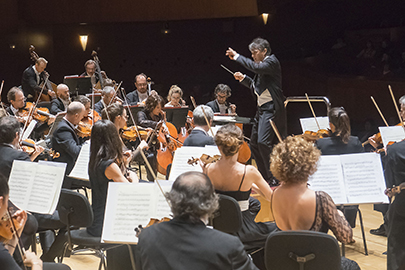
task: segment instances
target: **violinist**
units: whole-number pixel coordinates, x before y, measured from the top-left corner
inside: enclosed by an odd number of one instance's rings
[[[101,93],[101,100],[94,105],[94,110],[100,115],[101,115],[101,111],[106,107],[112,103],[112,99],[113,99],[115,94],[115,90],[114,88],[110,86],[105,86],[107,87],[104,87]]]
[[[154,90],[150,90],[148,89],[147,76],[143,73],[142,73],[135,76],[135,80],[134,84],[136,88],[136,89],[131,92],[127,94],[126,99],[128,103],[128,105],[137,105],[144,106],[144,103],[147,98],[152,94],[156,94],[158,93]]]
[[[329,124],[332,135],[331,137],[322,138],[317,140],[315,144],[321,151],[321,155],[337,155],[346,154],[361,153],[365,151],[358,137],[352,136],[351,135],[350,119],[343,107],[335,107],[329,110],[328,116],[329,120]],[[356,223],[356,220],[358,205],[354,205],[352,206],[348,206],[344,208],[344,214],[350,225],[354,228]]]
[[[155,129],[159,121],[164,120],[165,118],[164,113],[161,108],[165,105],[162,97],[158,95],[150,95],[146,100],[145,104],[145,108],[143,110],[138,112],[138,126],[145,128],[150,128]],[[146,156],[153,170],[155,175],[157,171],[157,151],[159,146],[158,142],[156,138],[152,138],[148,152]],[[147,177],[149,181],[154,181],[153,175],[147,167]]]
[[[170,89],[167,97],[168,103],[166,103],[164,107],[179,107],[184,106],[186,105],[184,100],[182,99],[183,93],[182,89],[176,85],[172,85]]]
[[[126,169],[131,159],[122,153],[123,145],[115,126],[110,120],[99,120],[93,127],[91,134],[91,142],[89,168],[89,175],[92,188],[92,205],[94,216],[93,224],[87,228],[87,232],[94,236],[101,236],[103,224],[106,203],[108,186],[108,182],[139,182],[138,178],[135,173]]]
[[[70,104],[70,95],[68,86],[65,84],[59,84],[57,87],[56,92],[57,98],[53,99],[51,102],[51,106],[50,113],[54,115],[58,114],[57,113],[66,111],[67,106]]]
[[[48,62],[46,59],[41,57],[36,60],[34,65],[32,65],[26,69],[23,73],[22,78],[22,87],[25,96],[29,101],[33,101],[34,97],[41,92],[42,87],[40,85],[45,82],[47,74],[45,70]],[[55,93],[52,89],[48,89],[44,88],[43,94],[49,95],[51,99],[56,97]]]
[[[84,65],[86,71],[79,76],[86,76],[91,77],[91,80],[93,87],[99,82],[100,78],[99,78],[97,73],[96,72],[96,63],[93,61],[95,60],[87,60]]]
[[[127,113],[122,104],[116,103],[114,103],[103,109],[101,114],[101,118],[105,120],[109,120],[115,125],[118,132],[119,132],[126,126],[128,118]]]
[[[213,137],[209,136],[208,131],[209,131],[209,127],[205,118],[205,115],[208,121],[210,125],[212,125],[214,114],[211,108],[205,105],[200,105],[194,109],[193,114],[193,122],[195,126],[188,137],[185,140],[183,146],[199,146],[203,147],[206,145],[215,145]],[[204,108],[204,113],[203,111]]]
[[[208,220],[218,207],[218,197],[215,193],[209,178],[204,174],[196,172],[187,172],[180,175],[174,183],[171,190],[167,195],[174,216],[172,220],[151,226],[143,230],[139,237],[136,269],[141,270],[173,269],[214,270],[230,269],[245,270],[258,270],[244,250],[241,241],[234,236],[207,227]]]
[[[231,89],[228,85],[224,84],[218,84],[215,88],[214,92],[215,96],[215,100],[211,101],[206,104],[207,106],[211,107],[214,113],[227,114],[236,114],[236,105],[231,103],[227,102],[227,100],[231,95]]]

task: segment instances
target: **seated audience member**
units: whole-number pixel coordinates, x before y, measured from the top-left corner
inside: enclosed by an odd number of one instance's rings
[[[11,254],[13,254],[17,248],[18,240],[15,233],[10,240],[2,238],[2,240],[0,243],[0,265],[1,269],[14,270],[21,270],[20,266],[16,262],[12,257]],[[24,251],[25,257],[23,263],[26,267],[30,267],[31,270],[39,270],[43,269],[52,270],[66,270],[71,269],[67,266],[62,264],[48,263],[43,263],[36,254],[30,251]],[[7,180],[4,176],[0,174],[0,217],[4,217],[6,215],[8,207],[9,191]],[[27,220],[27,213],[22,210],[18,210],[12,217],[20,224],[19,228],[16,233],[20,235],[22,231]],[[3,220],[2,222],[8,222]]]
[[[203,105],[199,105],[194,109],[193,114],[193,122],[195,126],[188,137],[185,140],[183,146],[199,146],[203,147],[206,145],[215,145],[213,137],[209,136],[208,131],[209,131],[209,127],[205,118],[205,115],[208,121],[210,125],[212,125],[214,114],[212,110],[209,106]],[[204,113],[203,111],[204,108]]]
[[[131,155],[122,151],[123,145],[116,128],[112,122],[108,120],[100,120],[93,126],[91,134],[90,159],[89,164],[89,175],[92,188],[92,207],[94,215],[94,220],[92,225],[87,228],[87,232],[94,236],[101,236],[104,218],[108,186],[108,182],[138,182],[138,178],[135,173],[126,169],[130,160]]]
[[[306,142],[303,138],[295,137],[288,137],[283,141],[275,146],[271,155],[270,169],[274,176],[279,180],[281,184],[274,192],[272,200],[272,209],[274,218],[278,229],[283,231],[294,230],[308,230],[326,232],[330,229],[339,241],[346,244],[354,243],[352,228],[351,227],[340,210],[336,209],[336,205],[328,194],[322,191],[314,191],[308,188],[307,180],[316,171],[319,158],[321,153],[312,143]],[[357,266],[341,269],[359,269],[356,263],[342,258],[342,265],[353,264]]]
[[[66,111],[67,108],[70,103],[70,95],[68,86],[64,84],[59,84],[57,87],[56,92],[57,98],[53,99],[51,102],[51,106],[50,113],[55,115],[60,112]]]
[[[228,269],[257,269],[245,252],[242,244],[238,238],[206,227],[209,218],[218,207],[218,198],[208,177],[202,173],[194,172],[186,172],[179,176],[174,183],[171,190],[167,195],[173,214],[173,220],[154,225],[143,230],[140,234],[137,249],[137,269],[159,270],[164,269],[191,269],[195,270],[204,269],[217,270]]]
[[[76,133],[75,128],[77,124],[81,121],[84,116],[86,112],[85,108],[83,104],[75,101],[70,104],[67,109],[67,113],[64,117],[58,124],[53,133],[51,140],[52,149],[57,152],[60,153],[60,157],[53,159],[57,162],[62,162],[67,164],[66,170],[65,172],[66,176],[69,175],[73,168],[77,158],[80,152],[82,143],[79,139]],[[71,188],[71,179],[65,176],[63,187],[67,188]]]
[[[241,208],[243,221],[241,230],[236,233],[241,240],[247,250],[264,247],[268,235],[277,228],[275,224],[270,222],[262,223],[256,223],[255,218],[260,209],[260,202],[256,199],[250,196],[252,189],[262,195],[270,201],[272,195],[272,191],[257,169],[251,165],[245,165],[237,162],[239,149],[243,142],[243,134],[240,128],[231,124],[227,124],[219,129],[214,138],[221,155],[221,159],[217,162],[206,165],[204,171],[210,179],[217,193],[231,196],[237,200]]]
[[[172,85],[170,89],[168,94],[167,99],[169,102],[165,104],[165,107],[180,107],[186,105],[184,100],[182,99],[183,93],[182,89],[176,85]]]
[[[236,114],[236,105],[230,103],[226,100],[231,96],[231,89],[228,85],[222,84],[218,84],[215,89],[214,92],[215,96],[215,100],[211,101],[206,104],[207,106],[211,107],[214,113],[227,114]]]

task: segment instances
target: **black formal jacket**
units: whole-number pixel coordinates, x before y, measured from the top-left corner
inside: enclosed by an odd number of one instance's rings
[[[358,138],[354,136],[350,136],[349,141],[347,144],[343,143],[340,136],[331,136],[333,137],[329,137],[318,139],[315,143],[315,144],[321,151],[322,155],[336,155],[356,153],[360,153],[364,152],[364,149],[361,143]]]
[[[257,269],[245,251],[243,245],[237,237],[212,229],[208,228],[201,222],[195,224],[175,218],[173,220],[154,225],[144,229],[140,235],[136,255],[136,270],[171,270],[185,269],[202,270],[218,270],[235,269],[240,270]]]
[[[1,144],[0,145],[0,173],[4,175],[6,177],[7,181],[10,175],[13,162],[15,160],[31,161],[29,155],[26,153],[13,148],[11,145]]]
[[[405,141],[401,141],[393,144],[387,148],[387,152],[384,161],[385,166],[384,171],[385,178],[386,184],[388,188],[392,188],[394,185],[397,186],[404,182],[405,182]]]
[[[102,99],[94,105],[94,109],[101,117],[101,113],[104,108],[104,103],[103,105]]]
[[[279,61],[273,53],[261,62],[257,63],[252,60],[241,55],[235,60],[237,62],[247,69],[255,73],[255,75],[253,79],[246,75],[241,83],[255,92],[256,92],[256,95],[260,95],[267,89],[268,89],[273,99],[273,101],[263,104],[258,108],[261,110],[271,110],[272,104],[274,103],[274,121],[281,135],[282,136],[286,136],[287,132],[286,128],[286,113],[284,105],[285,96],[284,98],[281,86],[281,67]]]
[[[209,102],[205,105],[208,106],[212,109],[214,113],[220,113],[220,109],[218,104],[216,100],[214,100]],[[228,101],[226,104],[226,113],[228,113],[229,105]]]
[[[35,96],[35,92],[40,92],[42,88],[38,86],[36,74],[33,68],[33,66],[31,66],[24,70],[22,77],[22,83],[21,81],[23,91],[26,98],[30,93],[33,97]],[[40,73],[40,85],[44,80],[44,73]]]
[[[196,146],[203,147],[206,145],[215,145],[214,139],[210,136],[205,134],[204,131],[196,129],[193,129],[189,136],[185,139],[183,146]]]
[[[54,115],[55,115],[60,112],[66,111],[65,105],[64,104],[62,100],[59,97],[54,99],[51,102],[51,106],[50,113]]]
[[[138,94],[138,92],[136,89],[132,91],[133,92],[128,93],[126,97],[126,101],[128,105],[137,105],[139,101],[140,102]],[[148,92],[148,96],[150,95],[150,91],[148,89],[147,94]]]
[[[65,174],[68,175],[72,170],[76,161],[81,149],[81,142],[77,136],[75,131],[71,125],[63,118],[58,124],[58,125],[53,133],[51,140],[51,145],[53,150],[60,153],[60,157],[53,160],[53,161],[66,163],[67,165]]]

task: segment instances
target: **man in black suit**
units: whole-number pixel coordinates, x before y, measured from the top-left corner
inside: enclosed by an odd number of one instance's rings
[[[260,38],[255,38],[249,46],[252,55],[253,61],[239,54],[229,47],[225,54],[232,60],[234,60],[247,69],[255,73],[255,77],[253,79],[239,72],[234,73],[234,78],[238,80],[244,85],[252,90],[257,97],[257,104],[258,108],[252,130],[250,145],[253,156],[255,158],[258,168],[264,179],[272,185],[277,184],[272,175],[269,169],[270,157],[273,145],[279,141],[269,121],[272,118],[282,138],[286,136],[286,114],[284,106],[284,98],[281,86],[281,69],[279,61],[273,53],[272,55],[270,45],[267,40]]]
[[[51,106],[50,113],[56,115],[57,113],[66,111],[66,109],[70,102],[70,95],[68,86],[65,84],[59,84],[56,90],[57,98],[56,98],[51,101]]]
[[[149,95],[158,93],[154,90],[150,91],[148,89],[147,76],[143,73],[142,73],[135,76],[135,81],[134,86],[135,84],[136,89],[131,92],[127,94],[126,99],[127,104],[130,105],[139,105],[144,106],[143,100],[144,101],[147,99]]]
[[[25,97],[32,101],[35,96],[35,92],[40,93],[42,88],[40,85],[41,83],[45,82],[45,69],[48,63],[46,59],[41,57],[36,60],[35,64],[31,66],[24,70],[22,78],[22,88],[24,92]],[[55,98],[55,93],[52,89],[48,89],[44,88],[43,94],[48,94],[51,98]]]
[[[80,75],[81,76],[86,76],[91,77],[91,82],[94,88],[94,86],[100,81],[99,76],[96,72],[96,62],[95,64],[94,60],[87,60],[85,63],[84,68],[85,66],[85,72]]]
[[[140,235],[136,255],[136,269],[191,269],[196,270],[209,269],[213,270],[220,269],[257,269],[245,251],[243,245],[237,237],[206,227],[209,218],[218,207],[218,198],[208,177],[204,174],[196,172],[186,172],[179,176],[174,183],[167,197],[170,202],[173,215],[173,220],[151,226],[143,230]]]
[[[66,116],[59,122],[56,128],[53,133],[51,140],[51,145],[53,150],[60,153],[60,157],[53,160],[57,162],[62,162],[67,164],[66,171],[65,170],[66,175],[63,185],[64,188],[71,188],[71,179],[66,176],[70,174],[73,168],[81,149],[81,142],[76,134],[75,127],[81,120],[84,116],[86,112],[85,108],[83,104],[79,102],[72,102],[68,107]]]
[[[102,96],[101,100],[94,105],[94,109],[100,116],[101,114],[103,109],[110,105],[111,101],[114,96],[115,92],[114,88],[110,86],[107,86],[103,88],[102,93],[101,91]]]
[[[227,100],[231,95],[231,89],[228,85],[222,84],[218,84],[215,89],[214,92],[215,96],[215,100],[211,101],[206,104],[208,106],[212,109],[214,113],[227,114],[236,114],[236,105],[234,104],[230,104]]]
[[[194,109],[193,114],[193,121],[195,126],[190,134],[185,140],[183,146],[199,146],[203,147],[206,145],[215,145],[214,138],[208,135],[209,127],[204,116],[204,112],[205,112],[208,121],[210,125],[212,125],[214,113],[210,107],[205,105],[200,105]]]

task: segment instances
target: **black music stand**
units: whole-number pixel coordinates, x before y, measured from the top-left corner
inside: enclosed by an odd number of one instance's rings
[[[189,108],[188,106],[184,106],[180,107],[166,107],[162,109],[166,112],[166,120],[171,123],[176,127],[179,132],[180,128],[185,126],[186,120],[188,114]]]
[[[70,93],[71,95],[75,95],[75,96],[79,95],[83,95],[87,94],[92,93],[92,89],[93,87],[91,81],[91,77],[85,76],[80,76],[82,77],[76,76],[65,76],[63,82],[69,87]]]
[[[137,123],[138,121],[138,115],[137,117],[138,112],[144,109],[144,106],[135,105],[127,106],[129,105],[124,105],[124,107],[127,111],[128,118],[127,123],[128,126],[131,126],[135,124],[132,120],[130,115],[129,110],[130,110],[133,116],[135,122]]]

